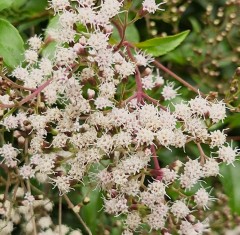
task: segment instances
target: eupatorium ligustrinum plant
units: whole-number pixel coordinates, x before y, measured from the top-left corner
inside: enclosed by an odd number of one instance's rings
[[[4,172],[2,179],[5,190],[1,197],[0,212],[2,216],[0,222],[1,234],[11,234],[16,228],[23,234],[82,234],[80,230],[72,229],[62,224],[62,206],[63,200],[78,218],[84,231],[89,234],[94,234],[82,219],[79,213],[83,204],[74,206],[69,195],[77,193],[84,184],[91,184],[95,190],[101,190],[103,197],[103,211],[122,220],[122,235],[149,233],[195,235],[211,231],[209,220],[204,214],[216,199],[212,194],[212,189],[206,186],[206,179],[219,175],[219,164],[233,164],[240,150],[227,143],[224,131],[214,129],[219,122],[223,122],[226,116],[225,103],[202,93],[158,62],[153,56],[161,55],[175,48],[186,36],[186,32],[168,38],[157,38],[136,44],[130,42],[125,38],[126,28],[145,15],[164,8],[163,3],[157,3],[153,0],[145,0],[132,20],[127,19],[132,7],[132,1],[108,0],[99,2],[92,0],[51,0],[49,6],[59,18],[57,27],[48,31],[46,41],[36,35],[28,40],[28,49],[24,52],[25,60],[10,73],[1,70],[2,93],[0,97],[2,117],[1,122],[1,167]],[[185,86],[197,94],[189,101],[181,99],[181,95],[173,82],[166,82],[160,74],[160,70],[168,73]],[[54,54],[43,56],[42,51],[47,44],[54,41],[56,45]],[[59,206],[59,220],[53,222],[50,216],[50,212],[56,202]],[[171,151],[179,148],[186,157],[172,157]],[[151,98],[149,91],[155,89],[160,99]],[[161,157],[169,157],[169,164],[161,166]],[[112,36],[114,30],[118,31],[120,40],[116,42]],[[196,155],[188,155],[187,147],[195,148]],[[51,196],[55,189],[59,192],[57,199]],[[177,97],[178,101],[171,101]]]

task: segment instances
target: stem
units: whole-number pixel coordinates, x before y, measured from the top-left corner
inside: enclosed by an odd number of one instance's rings
[[[154,145],[151,145],[151,151],[153,155],[152,159],[153,158],[154,165],[154,169],[159,171],[161,169],[158,161],[156,151]]]
[[[49,85],[52,80],[53,79],[51,79],[47,81],[37,88],[34,92],[23,99],[23,100],[16,104],[10,104],[12,105],[4,104],[0,104],[0,108],[8,108],[19,107],[23,105],[24,104],[29,101],[40,93],[43,89]]]
[[[114,18],[112,21],[112,22],[118,31],[120,38],[124,37],[123,36],[122,28],[118,21],[117,22]]]
[[[142,96],[147,100],[158,106],[162,109],[166,111],[167,111],[167,108],[162,105],[156,100],[153,98],[149,96],[145,93],[143,93]]]
[[[207,157],[204,152],[202,148],[200,143],[196,142],[194,143],[196,143],[200,153],[200,162],[202,166],[204,164]]]
[[[82,224],[86,231],[89,235],[92,235],[92,233],[86,224],[81,217],[77,212],[75,212],[73,203],[72,203],[68,197],[66,197],[68,196],[64,194],[63,196],[67,203],[69,208],[72,210],[79,220],[81,224]]]
[[[160,63],[156,60],[153,63],[155,66],[167,73],[181,83],[186,87],[188,88],[194,92],[201,95],[201,96],[205,98],[206,96],[205,94],[201,92],[190,84],[174,73],[166,67]]]
[[[62,196],[59,196],[59,212],[58,217],[59,231],[59,235],[62,235],[62,228],[61,230],[62,222]]]
[[[33,207],[34,206],[30,205],[31,220],[32,221],[33,229],[33,235],[37,235],[37,230],[36,225],[35,216],[34,212]],[[25,182],[27,182],[27,190],[31,195],[31,190],[30,181],[29,179]]]
[[[124,24],[122,27],[122,29],[121,29],[118,27],[120,26],[115,24],[116,28],[117,27],[121,40],[118,45],[114,48],[114,51],[118,51],[121,47],[122,46],[125,39],[126,29],[128,25],[127,26],[128,15],[128,11],[125,15]]]
[[[122,102],[122,104],[126,105],[128,103],[132,100],[136,98],[137,97],[137,93],[135,93],[135,94],[131,96],[127,99]]]
[[[137,88],[137,102],[140,103],[141,103],[142,98],[143,94],[142,83],[140,73],[138,68],[136,68],[135,72],[136,70],[135,76]]]
[[[0,73],[0,77],[1,77],[6,80],[14,86],[14,87],[30,91],[34,91],[37,89],[25,87],[18,84],[14,82],[2,73]]]
[[[10,179],[11,177],[9,172],[7,168],[7,178],[5,190],[4,196],[4,200],[7,200],[8,198],[9,187],[11,186],[11,180]]]
[[[240,141],[240,136],[227,136],[227,140],[229,140]]]
[[[11,214],[14,202],[15,202],[17,191],[19,184],[19,180],[14,187],[13,195],[11,201],[10,202],[10,206],[9,211],[7,217],[7,222],[9,222],[11,217]]]

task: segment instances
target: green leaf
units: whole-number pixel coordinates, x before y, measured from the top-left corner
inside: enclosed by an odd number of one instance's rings
[[[127,41],[136,42],[136,43],[139,42],[140,38],[139,33],[135,25],[133,24],[132,24],[128,26],[126,30],[125,36]],[[118,32],[116,28],[114,26],[113,32],[111,37],[111,41],[115,43],[117,43],[121,41],[121,39]]]
[[[54,57],[57,46],[57,42],[54,41],[50,42],[44,49],[43,47],[42,53],[43,57],[46,57],[50,59],[54,59],[52,58]]]
[[[169,52],[173,50],[182,43],[189,33],[190,31],[188,30],[186,31],[185,31],[175,35],[163,37],[159,37],[144,41],[145,42],[136,43],[135,46],[141,49],[145,50],[150,54],[154,56],[159,56],[164,55]]]
[[[45,38],[49,35],[49,31],[56,29],[59,29],[59,15],[54,16],[51,20],[50,20],[45,32]]]
[[[51,59],[53,58],[57,47],[57,42],[53,41],[51,42],[44,48],[43,47],[42,54],[45,57],[47,57]],[[57,30],[59,27],[59,16],[57,15],[55,16],[50,20],[45,32],[45,39],[49,36],[49,32],[52,30]]]
[[[19,10],[18,9],[26,4],[27,0],[14,0],[14,1],[11,7],[15,10]]]
[[[240,162],[236,162],[234,163],[235,167],[234,167],[231,165],[222,165],[221,167],[221,171],[220,171],[223,176],[224,177],[220,177],[220,179],[223,185],[225,193],[228,195],[229,199],[229,205],[231,209],[239,214],[240,214],[240,189],[239,185],[240,173]]]
[[[28,0],[24,8],[24,11],[31,12],[31,13],[45,11],[46,8],[48,4],[48,1],[46,0],[37,1],[35,0]]]
[[[1,0],[0,3],[0,11],[2,11],[4,9],[9,8],[12,4],[14,0]]]
[[[240,128],[240,113],[236,113],[232,114],[231,116],[229,116],[225,119],[225,123],[228,123],[229,128],[233,129],[236,128]]]
[[[19,33],[15,27],[7,21],[3,19],[0,19],[0,56],[3,57],[4,62],[8,67],[13,68],[19,64],[23,59],[24,47],[24,43]]]
[[[81,215],[83,219],[94,235],[96,235],[97,225],[99,224],[99,220],[98,220],[102,212],[102,206],[103,202],[102,201],[101,194],[98,190],[94,190],[87,186],[82,188],[83,195],[87,195],[91,190],[91,192],[89,195],[90,200],[89,204],[82,206],[81,211]]]
[[[199,33],[201,32],[201,25],[199,23],[196,18],[192,17],[190,17],[189,20],[193,28],[194,32]]]

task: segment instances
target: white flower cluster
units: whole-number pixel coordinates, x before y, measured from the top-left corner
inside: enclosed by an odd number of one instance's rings
[[[144,92],[163,85],[164,81],[157,70],[150,66],[154,58],[138,50],[132,53],[127,44],[120,44],[116,48],[109,42],[113,31],[112,18],[121,11],[124,1],[112,0],[104,0],[97,8],[94,0],[79,0],[74,2],[66,0],[52,0],[49,5],[59,17],[59,27],[47,33],[58,43],[54,58],[39,57],[39,50],[44,41],[36,36],[28,40],[29,48],[25,53],[26,66],[18,66],[12,74],[23,86],[32,88],[35,92],[44,86],[37,97],[32,97],[31,102],[35,105],[34,109],[20,109],[15,113],[7,116],[0,122],[8,132],[19,131],[19,135],[15,136],[19,143],[23,143],[23,147],[18,150],[11,144],[4,144],[0,149],[1,162],[9,168],[14,168],[21,179],[28,182],[34,177],[40,184],[51,184],[58,189],[61,196],[73,190],[75,185],[81,183],[85,175],[91,176],[105,193],[104,206],[106,212],[114,215],[125,214],[125,218],[123,234],[132,234],[140,229],[142,224],[147,224],[151,230],[168,229],[168,222],[180,229],[180,234],[202,234],[208,226],[194,217],[194,207],[208,210],[209,202],[214,200],[205,189],[201,188],[190,198],[184,191],[191,189],[207,177],[219,175],[219,163],[233,164],[239,150],[226,143],[226,134],[219,130],[209,131],[210,126],[224,120],[226,116],[225,104],[221,101],[211,101],[200,96],[184,102],[173,105],[173,109],[162,107]],[[161,160],[161,149],[171,150],[178,147],[184,151],[187,144],[197,145],[199,152],[198,156],[190,156],[186,162],[178,167],[170,165],[160,169],[157,152]],[[25,194],[24,205],[19,207],[18,220],[20,220],[20,214],[24,214],[24,219],[28,221],[26,210],[33,207],[46,205],[39,202],[30,194]],[[136,79],[136,93],[124,101],[119,92],[121,83]],[[53,228],[50,217],[42,216],[37,222],[41,230],[40,234],[58,234],[59,227]],[[174,83],[167,83],[162,90],[162,95],[166,101],[176,98],[178,88],[174,89]],[[159,9],[160,4],[146,0],[142,4],[143,10],[152,13]],[[166,192],[174,189],[181,193],[174,201]],[[1,103],[12,104],[7,97],[0,96]],[[28,223],[25,230],[30,234],[33,230],[32,223]],[[67,234],[70,229],[62,225],[61,230],[62,234]],[[12,210],[13,215],[8,223],[15,223],[14,210]],[[7,225],[4,230],[13,230],[13,224]],[[81,31],[77,28],[80,23],[87,30]],[[210,152],[204,153],[204,145],[209,146]],[[145,72],[139,73],[139,66],[144,67]],[[98,171],[89,172],[92,165]],[[82,234],[76,231],[69,234]],[[189,221],[189,215],[195,218]],[[178,185],[179,189],[174,188]]]

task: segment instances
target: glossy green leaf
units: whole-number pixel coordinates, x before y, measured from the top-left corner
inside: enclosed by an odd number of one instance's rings
[[[0,19],[0,56],[4,58],[4,62],[8,67],[13,68],[19,64],[23,59],[24,47],[24,43],[19,33],[15,27],[7,21],[3,19]]]
[[[143,41],[145,42],[136,43],[135,46],[146,51],[150,54],[154,56],[159,56],[164,55],[169,52],[173,50],[182,43],[189,33],[190,31],[188,30],[186,31],[185,31],[175,35],[163,37],[157,37],[149,40]]]
[[[42,54],[45,57],[47,57],[51,59],[53,58],[57,47],[57,42],[53,41],[51,42],[44,48],[43,47]],[[59,16],[57,15],[55,16],[50,20],[45,32],[45,37],[46,39],[49,35],[49,32],[52,30],[57,30],[59,27]]]
[[[199,22],[196,18],[192,17],[190,17],[189,20],[193,28],[194,32],[199,33],[201,32],[201,26]]]
[[[35,0],[28,0],[25,5],[24,7],[24,11],[30,12],[35,13],[33,12],[38,12],[45,11],[45,9],[46,9],[48,5],[48,1],[46,0],[37,1]]]
[[[14,0],[1,0],[0,3],[0,11],[2,11],[4,9],[9,8],[12,4]]]
[[[239,183],[240,175],[240,162],[236,162],[234,163],[235,167],[231,165],[222,165],[221,168],[221,173],[223,176],[224,177],[220,177],[220,179],[223,185],[225,193],[228,195],[229,199],[229,205],[233,211],[238,213],[239,215],[240,213],[240,187]]]
[[[133,24],[132,24],[128,26],[125,33],[125,37],[127,41],[132,41],[130,42],[138,43],[140,39],[139,33],[135,25]],[[115,44],[119,43],[121,40],[121,39],[118,32],[116,28],[114,26],[113,32],[110,39],[110,43]]]
[[[81,211],[81,215],[83,219],[92,232],[93,235],[97,235],[97,227],[99,223],[99,220],[98,220],[102,212],[102,206],[103,202],[102,200],[101,193],[97,190],[96,189],[94,190],[88,187],[83,187],[82,189],[83,195],[88,195],[88,192],[91,191],[91,192],[89,195],[90,200],[89,204],[82,206]]]
[[[50,42],[44,49],[43,47],[42,53],[43,57],[46,57],[50,59],[54,59],[52,58],[54,57],[57,46],[57,42],[54,41]]]
[[[11,7],[15,10],[19,9],[20,8],[26,4],[27,0],[14,0],[14,1]]]

